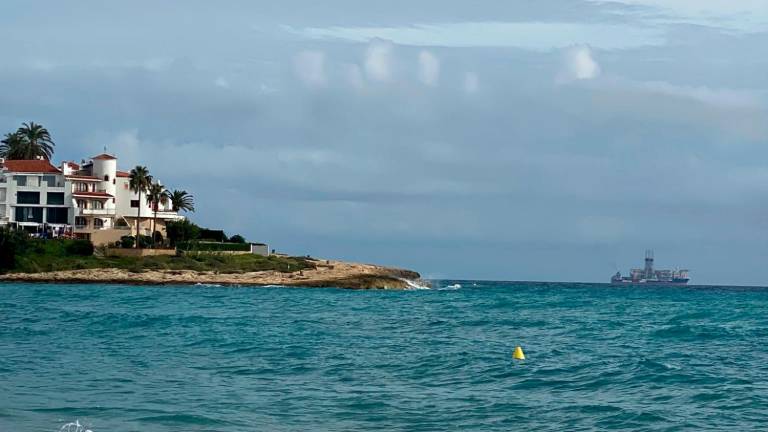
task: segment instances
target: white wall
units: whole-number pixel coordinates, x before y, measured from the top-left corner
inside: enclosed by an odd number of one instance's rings
[[[130,206],[130,201],[139,199],[138,194],[130,190],[129,183],[129,178],[125,177],[117,178],[115,194],[117,205],[117,215],[120,216],[136,217],[138,209]],[[141,209],[141,217],[153,217],[153,211],[146,199],[146,193],[142,192],[140,201]],[[165,206],[160,206],[159,211],[171,211],[171,206],[169,201]]]
[[[11,173],[9,172],[4,174],[6,179],[5,214],[11,222],[15,220],[15,207],[21,206],[26,207],[68,207],[68,223],[73,223],[74,219],[74,212],[71,208],[71,188],[65,180],[63,174],[19,173]],[[39,204],[25,204],[17,205],[17,193],[23,191],[38,192],[40,196]],[[47,200],[47,192],[60,192],[64,193],[64,204],[60,205],[56,204],[52,205],[48,205]],[[27,176],[27,186],[18,186],[16,180],[13,179],[17,176]],[[56,185],[49,187],[47,182],[43,181],[44,176],[54,176],[56,179]],[[43,219],[45,223],[47,217],[44,210]]]

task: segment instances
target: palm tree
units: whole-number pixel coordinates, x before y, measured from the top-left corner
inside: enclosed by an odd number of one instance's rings
[[[176,212],[183,210],[189,212],[194,212],[194,199],[192,195],[183,190],[175,190],[172,192],[167,192],[167,196],[171,203],[173,211]]]
[[[49,161],[53,155],[55,143],[53,142],[48,130],[41,125],[33,122],[22,123],[22,127],[19,128],[16,134],[21,136],[27,147],[27,153],[24,159],[33,159],[37,157],[42,157]]]
[[[138,248],[140,244],[140,233],[141,211],[141,194],[149,188],[152,183],[152,177],[149,173],[148,169],[144,166],[137,166],[131,170],[129,184],[132,191],[138,193],[137,223],[136,232],[136,242],[135,246]]]
[[[5,138],[0,141],[0,157],[10,160],[13,159],[26,159],[26,147],[25,142],[21,135],[16,132],[14,133],[6,133]]]
[[[152,240],[153,248],[155,245],[155,236],[157,212],[160,204],[165,204],[168,200],[168,195],[163,186],[160,183],[156,182],[150,185],[147,192],[147,201],[154,213],[152,224]]]

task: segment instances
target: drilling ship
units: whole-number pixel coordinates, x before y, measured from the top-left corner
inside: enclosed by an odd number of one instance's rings
[[[610,283],[614,285],[631,284],[641,284],[664,285],[680,286],[685,285],[689,282],[688,270],[654,270],[653,266],[654,262],[654,258],[653,251],[647,250],[645,256],[645,265],[643,269],[631,269],[629,276],[622,276],[619,271],[611,277]]]

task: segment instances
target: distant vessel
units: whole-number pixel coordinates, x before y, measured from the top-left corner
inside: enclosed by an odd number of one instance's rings
[[[611,277],[611,284],[619,285],[620,284],[643,284],[666,285],[686,285],[689,281],[688,270],[653,270],[653,264],[654,260],[653,251],[647,250],[645,256],[645,267],[642,269],[632,269],[629,276],[622,276],[619,271]]]

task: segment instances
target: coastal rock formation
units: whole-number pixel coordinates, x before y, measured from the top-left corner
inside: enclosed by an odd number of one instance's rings
[[[73,270],[35,273],[13,273],[0,275],[0,281],[64,283],[106,283],[146,285],[197,284],[236,285],[254,285],[258,286],[275,285],[313,287],[334,287],[354,289],[406,289],[413,285],[409,281],[419,281],[420,275],[413,271],[374,265],[322,260],[317,263],[316,268],[295,272],[264,271],[260,272],[234,273],[202,272],[191,270],[150,270],[138,272],[121,269],[107,268]]]

